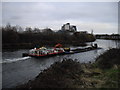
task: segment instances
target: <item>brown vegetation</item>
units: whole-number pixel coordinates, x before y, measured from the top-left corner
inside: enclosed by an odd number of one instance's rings
[[[115,65],[120,65],[120,49],[112,48],[114,49],[110,49],[109,51],[104,53],[97,58],[96,61],[97,66],[102,69],[107,69],[113,67]]]

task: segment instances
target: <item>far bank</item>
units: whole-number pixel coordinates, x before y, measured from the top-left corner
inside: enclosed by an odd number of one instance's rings
[[[67,26],[62,27],[61,30],[56,31],[49,28],[43,29],[42,30],[38,28],[35,28],[33,29],[29,27],[26,28],[24,32],[23,30],[20,31],[19,32],[16,26],[7,25],[4,27],[2,27],[2,48],[5,49],[10,49],[14,48],[19,49],[25,48],[24,49],[28,48],[28,49],[40,46],[52,46],[58,44],[56,43],[60,43],[65,46],[68,45],[76,45],[85,46],[85,43],[88,42],[92,42],[96,40],[94,35],[90,33],[89,33],[86,31],[82,32],[84,31],[77,31],[75,27],[76,26],[73,26],[67,25],[72,28],[64,28]]]

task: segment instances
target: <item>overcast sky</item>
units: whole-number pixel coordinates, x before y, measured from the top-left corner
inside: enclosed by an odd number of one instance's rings
[[[92,28],[95,34],[96,33],[106,33],[110,34],[113,33],[117,33],[118,29],[118,3],[116,2],[76,2],[46,2],[44,3],[40,2],[36,3],[32,2],[3,2],[2,5],[2,24],[5,25],[8,23],[9,23],[12,25],[18,25],[24,27],[32,27],[32,28],[36,27],[40,28],[44,28],[48,27],[54,30],[59,30],[63,24],[67,23],[68,22],[72,25],[76,25],[78,30],[81,31],[85,30],[86,31],[91,32]]]

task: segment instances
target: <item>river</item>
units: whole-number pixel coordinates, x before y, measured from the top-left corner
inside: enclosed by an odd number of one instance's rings
[[[63,55],[46,58],[38,59],[30,57],[22,57],[22,53],[27,52],[29,51],[24,49],[20,50],[6,51],[2,52],[2,63],[1,61],[2,67],[2,72],[1,71],[0,73],[2,73],[2,86],[4,88],[12,88],[18,85],[24,84],[24,83],[28,82],[28,81],[33,79],[43,70],[49,67],[50,67],[50,65],[57,61],[62,61],[64,57],[65,58],[70,58],[75,60],[76,58],[77,60],[78,61],[82,63],[86,63],[90,61],[94,61],[96,57],[97,57],[105,51],[110,48],[115,48],[119,46],[120,45],[120,41],[106,40],[104,40],[98,39],[94,42],[97,43],[99,47],[102,47],[102,49],[94,50],[86,52],[79,53],[68,55]]]

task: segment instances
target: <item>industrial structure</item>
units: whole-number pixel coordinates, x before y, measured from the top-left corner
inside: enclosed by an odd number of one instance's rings
[[[69,24],[71,23],[65,23],[67,24],[63,24],[63,27],[62,25],[61,30],[65,31],[76,32],[77,30],[76,26],[72,25]]]

